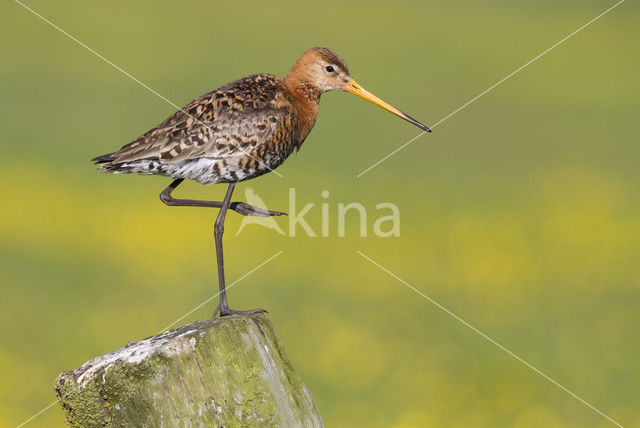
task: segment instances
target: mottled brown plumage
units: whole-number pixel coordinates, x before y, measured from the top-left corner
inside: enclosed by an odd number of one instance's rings
[[[157,126],[115,152],[93,158],[105,171],[117,173],[157,174],[175,179],[160,195],[162,201],[169,206],[191,206],[221,208],[214,227],[220,292],[220,303],[217,308],[223,316],[235,313],[250,314],[264,310],[234,311],[228,307],[225,286],[222,241],[226,211],[231,209],[243,215],[272,216],[284,214],[240,202],[231,202],[231,197],[236,183],[256,177],[273,170],[283,163],[292,152],[300,147],[315,124],[320,96],[329,90],[341,90],[353,93],[378,105],[427,131],[427,127],[366,91],[353,80],[346,64],[342,58],[328,48],[312,48],[304,53],[291,69],[285,78],[267,74],[257,74],[237,80],[195,99]],[[172,198],[172,191],[185,179],[193,179],[203,184],[230,183],[225,198],[221,202],[178,199]]]
[[[246,180],[270,171],[282,163],[304,138],[294,119],[297,114],[283,79],[273,75],[259,74],[240,79],[195,99],[162,123],[114,153],[95,158],[107,171],[120,172],[134,172],[165,175],[177,178],[190,178],[205,184]]]

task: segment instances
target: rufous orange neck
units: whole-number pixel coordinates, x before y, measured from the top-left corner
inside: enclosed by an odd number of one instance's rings
[[[291,96],[300,119],[298,129],[298,136],[300,141],[304,140],[311,130],[315,122],[317,116],[320,97],[322,91],[313,85],[305,78],[304,74],[298,72],[295,65],[285,79],[286,86]]]
[[[289,72],[285,78],[285,80],[287,87],[294,97],[302,102],[312,102],[316,104],[319,102],[320,96],[322,94],[322,90],[312,83],[312,77],[305,72],[305,66],[298,61]]]

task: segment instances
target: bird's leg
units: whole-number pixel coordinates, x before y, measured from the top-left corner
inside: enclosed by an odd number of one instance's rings
[[[229,309],[226,292],[224,272],[223,251],[222,239],[224,230],[224,223],[226,216],[226,212],[230,205],[230,200],[236,183],[230,183],[219,213],[215,222],[214,229],[214,233],[218,270],[220,294],[220,302],[213,314],[214,317],[219,310],[221,316],[225,316],[234,314],[251,315],[262,312],[267,312],[263,309],[258,309],[246,311],[237,311]]]
[[[171,192],[182,183],[183,179],[176,179],[166,188],[160,193],[160,198],[167,206],[186,206],[199,207],[222,208],[222,202],[214,201],[208,201],[184,199],[177,199],[172,197]],[[229,208],[240,214],[247,216],[255,216],[264,217],[286,215],[286,213],[275,211],[271,211],[242,202],[231,202]]]

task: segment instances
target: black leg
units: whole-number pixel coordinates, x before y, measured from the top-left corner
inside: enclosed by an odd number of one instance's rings
[[[215,222],[214,229],[214,233],[218,270],[220,294],[220,302],[213,315],[214,317],[219,310],[221,316],[236,314],[250,315],[266,311],[262,309],[258,309],[246,311],[237,311],[229,309],[226,293],[222,239],[224,231],[224,223],[227,211],[230,206],[230,200],[235,187],[235,183],[230,183],[219,213]]]
[[[199,207],[222,208],[223,202],[213,201],[207,201],[184,199],[174,199],[170,193],[182,183],[183,179],[176,179],[166,188],[160,193],[160,198],[167,206],[184,206]],[[286,213],[275,211],[266,210],[259,207],[253,206],[243,202],[231,202],[228,208],[235,211],[240,214],[247,216],[258,216],[262,217],[286,215]]]
[[[229,309],[226,293],[226,289],[224,273],[224,269],[223,250],[222,239],[224,231],[224,223],[226,216],[226,212],[229,206],[232,194],[235,187],[235,183],[230,183],[220,210],[214,225],[214,230],[215,246],[217,258],[218,271],[220,295],[220,299],[219,308],[221,316],[224,316]]]

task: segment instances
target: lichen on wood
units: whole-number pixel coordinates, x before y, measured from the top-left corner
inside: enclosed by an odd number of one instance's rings
[[[114,352],[93,359],[74,370],[62,373],[55,382],[55,391],[66,414],[68,424],[75,427],[243,427],[247,426],[322,427],[323,423],[309,391],[295,372],[273,327],[266,315],[255,316],[232,316],[195,323],[130,344]]]

